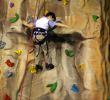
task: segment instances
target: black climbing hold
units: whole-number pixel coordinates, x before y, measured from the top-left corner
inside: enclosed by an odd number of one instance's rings
[[[5,47],[6,43],[2,41],[0,41],[0,49],[3,49]]]
[[[46,69],[49,70],[53,69],[54,67],[54,65],[52,64],[47,64],[46,62]]]
[[[43,67],[42,66],[37,64],[35,68],[35,69],[39,72],[43,70]]]

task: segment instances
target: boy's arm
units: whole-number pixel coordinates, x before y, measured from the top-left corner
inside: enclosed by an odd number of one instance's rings
[[[26,21],[22,21],[22,24],[29,28],[33,28],[34,27],[33,23],[29,23],[29,25]]]
[[[56,23],[56,26],[68,28],[72,28],[71,27],[62,23]]]

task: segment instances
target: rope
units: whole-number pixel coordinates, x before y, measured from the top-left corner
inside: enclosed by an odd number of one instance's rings
[[[40,0],[38,0],[36,1],[36,6],[34,14],[35,14],[34,17],[34,21],[35,19],[37,8],[38,7],[38,11],[37,20],[39,16],[43,6],[45,4],[45,0],[40,8],[38,5],[37,7],[37,4],[40,5],[40,1]],[[20,100],[22,100],[23,88],[24,78],[23,80],[21,88],[21,91]],[[28,64],[29,53],[30,55],[29,49],[28,47],[28,50],[26,62],[26,68]],[[31,39],[32,33],[31,31],[31,35],[29,39],[29,45],[31,43],[32,37]],[[24,75],[25,77],[26,73],[26,71]],[[33,80],[33,76],[32,74],[32,78]],[[38,3],[37,1],[38,1],[39,1]],[[31,83],[32,83],[32,82],[31,81]]]
[[[1,28],[1,32],[2,30],[1,34],[2,33],[0,41],[1,40],[2,41],[4,30],[3,26],[3,22],[1,22],[1,26],[0,24]]]

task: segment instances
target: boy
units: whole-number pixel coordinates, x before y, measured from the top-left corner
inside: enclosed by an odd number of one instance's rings
[[[52,12],[48,12],[46,15],[39,19],[33,24],[33,23],[28,24],[27,22],[23,21],[23,25],[24,25],[30,28],[33,28],[33,31],[32,33],[33,37],[33,41],[35,45],[36,49],[37,54],[38,52],[36,63],[36,70],[40,70],[39,71],[43,69],[41,65],[41,55],[40,53],[44,52],[46,67],[47,70],[50,70],[54,68],[54,66],[51,62],[50,55],[49,57],[48,50],[48,46],[47,41],[48,43],[47,39],[48,35],[47,30],[50,28],[54,28],[56,26],[64,27],[66,28],[70,28],[70,27],[66,25],[56,21],[56,17],[54,13]],[[41,48],[42,46],[42,51],[39,49],[41,49],[40,46]],[[36,27],[34,28],[32,27]]]

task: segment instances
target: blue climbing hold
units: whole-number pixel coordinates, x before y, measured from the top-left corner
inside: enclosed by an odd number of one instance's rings
[[[76,84],[73,84],[72,88],[71,89],[72,91],[77,93],[78,91],[79,93],[79,90]]]

